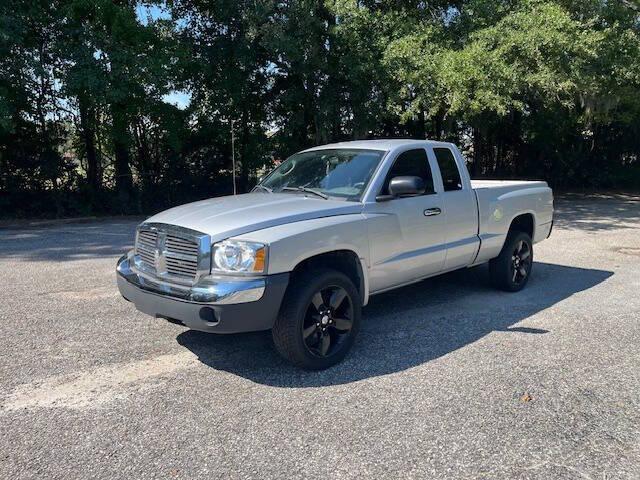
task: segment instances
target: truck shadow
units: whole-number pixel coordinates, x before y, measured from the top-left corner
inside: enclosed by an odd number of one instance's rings
[[[189,330],[178,335],[177,341],[196,355],[202,363],[212,368],[235,374],[257,383],[279,387],[313,387],[348,383],[406,370],[455,351],[493,332],[506,332],[510,335],[554,334],[546,330],[527,326],[514,325],[582,291],[592,288],[609,278],[614,272],[535,262],[533,277],[525,290],[514,295],[493,290],[489,285],[487,266],[455,272],[373,297],[363,312],[363,324],[354,348],[343,363],[321,372],[307,372],[297,369],[280,358],[273,348],[269,332],[220,336]]]

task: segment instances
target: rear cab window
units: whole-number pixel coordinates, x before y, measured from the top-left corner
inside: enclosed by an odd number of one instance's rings
[[[445,192],[450,191],[462,190],[463,186],[457,163],[451,149],[444,147],[436,147],[433,149],[437,163],[441,173],[444,190]]]

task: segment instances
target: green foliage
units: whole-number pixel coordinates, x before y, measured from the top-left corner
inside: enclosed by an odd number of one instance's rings
[[[603,188],[638,188],[640,136],[640,8],[633,1],[575,0],[402,0],[225,0],[209,2],[198,0],[141,1],[129,0],[5,0],[0,6],[0,205],[2,216],[151,212],[176,203],[231,192],[231,129],[234,134],[239,190],[249,190],[257,171],[268,168],[272,159],[318,143],[372,137],[426,137],[456,141],[467,150],[473,175],[541,177],[560,187]],[[189,93],[190,103],[182,109],[164,102],[164,96],[175,90]]]

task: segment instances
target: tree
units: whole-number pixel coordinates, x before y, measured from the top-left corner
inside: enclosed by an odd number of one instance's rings
[[[270,157],[283,157],[311,145],[351,139],[389,137],[437,138],[462,144],[474,176],[544,178],[556,186],[597,188],[640,187],[640,10],[633,1],[575,0],[251,0],[230,1],[172,0],[166,2],[126,0],[7,0],[0,5],[0,205],[3,216],[150,212],[178,203],[232,192],[231,127],[235,133],[239,192],[248,191],[259,169],[269,165]],[[165,96],[174,91],[186,92],[191,100],[186,108],[167,104]]]

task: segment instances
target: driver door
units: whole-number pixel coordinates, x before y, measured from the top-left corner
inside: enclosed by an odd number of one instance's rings
[[[424,180],[427,189],[423,195],[381,201],[368,205],[366,212],[371,254],[370,287],[372,292],[383,290],[441,272],[444,266],[446,252],[445,237],[445,216],[441,192],[437,192],[433,181],[432,166],[424,148],[415,148],[398,154],[386,176],[380,194],[386,196],[389,183],[395,176],[418,176]]]

